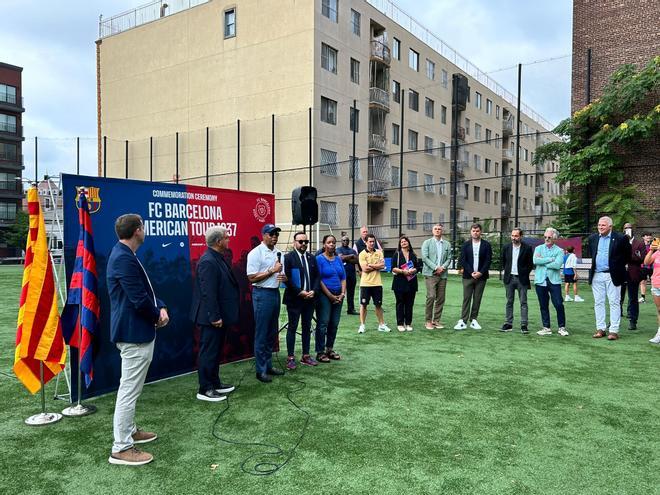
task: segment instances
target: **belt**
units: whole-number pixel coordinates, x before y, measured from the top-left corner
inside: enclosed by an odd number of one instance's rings
[[[278,288],[263,287],[259,286],[253,286],[253,289],[268,290],[277,291],[280,289]]]
[[[604,271],[599,271],[595,273],[610,273],[610,270],[602,270]]]

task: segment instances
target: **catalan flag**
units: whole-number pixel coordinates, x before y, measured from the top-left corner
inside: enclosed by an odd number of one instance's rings
[[[32,394],[41,390],[39,364],[43,361],[44,377],[44,384],[65,368],[66,352],[58,310],[53,271],[48,249],[44,221],[36,187],[32,187],[28,192],[29,234],[28,234],[19,310],[15,353],[14,372],[19,379]]]
[[[79,222],[80,230],[73,273],[71,277],[66,304],[62,316],[62,323],[64,338],[69,345],[77,348],[80,356],[80,369],[85,376],[85,383],[88,388],[93,378],[93,351],[92,344],[99,325],[99,302],[97,288],[98,284],[92,226],[85,189],[80,188],[77,205],[79,209]],[[82,325],[82,342],[80,342],[80,336],[79,325]]]

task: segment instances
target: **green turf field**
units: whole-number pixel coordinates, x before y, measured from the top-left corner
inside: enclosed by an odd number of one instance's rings
[[[423,330],[423,289],[418,295],[413,333],[377,333],[373,312],[368,319],[367,334],[357,335],[357,317],[343,314],[336,349],[344,359],[314,368],[303,367],[269,385],[256,382],[249,362],[223,366],[223,380],[235,383],[244,377],[241,387],[223,404],[196,401],[196,374],[146,386],[137,408],[137,423],[160,434],[157,441],[144,447],[156,457],[152,464],[135,468],[107,464],[112,438],[113,394],[90,401],[99,408],[96,414],[43,427],[26,427],[22,420],[39,410],[39,396],[31,396],[10,373],[14,352],[15,327],[21,274],[20,267],[0,267],[0,493],[24,493],[309,494],[643,494],[660,493],[660,386],[660,347],[647,344],[657,328],[653,303],[642,305],[638,332],[629,332],[625,323],[620,341],[593,340],[593,300],[588,286],[581,286],[585,303],[567,303],[568,338],[535,336],[541,321],[535,296],[530,292],[530,335],[498,332],[504,314],[504,292],[499,280],[488,281],[480,319],[484,331]],[[304,390],[289,394],[310,416],[309,427],[289,463],[272,476],[252,476],[241,471],[242,462],[263,447],[228,444],[213,437],[213,432],[231,441],[271,443],[288,452],[299,439],[306,416],[287,401],[287,393],[301,387],[300,378],[306,382]],[[462,289],[457,278],[450,279],[444,321],[453,325],[458,317]],[[393,294],[386,289],[386,321],[395,329]],[[47,385],[47,409],[60,412],[67,404],[52,400],[54,385]],[[284,456],[256,457],[245,465],[248,470],[261,461],[283,462]],[[230,407],[213,430],[216,419],[229,402]]]

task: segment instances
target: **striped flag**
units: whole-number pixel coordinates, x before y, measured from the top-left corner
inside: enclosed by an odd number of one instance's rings
[[[14,373],[29,391],[34,394],[40,390],[40,361],[44,366],[44,385],[62,370],[66,360],[66,352],[58,309],[53,270],[47,244],[45,225],[36,186],[28,190],[29,235],[28,234],[17,328]]]
[[[62,316],[62,323],[64,338],[69,345],[77,348],[80,356],[80,368],[85,377],[85,383],[88,388],[93,378],[93,339],[98,330],[99,320],[98,278],[96,267],[93,233],[88,203],[85,190],[80,187],[77,205],[79,210],[79,222],[80,230],[73,273],[71,277],[66,304]],[[82,324],[82,342],[80,342],[79,324]],[[79,314],[82,305],[82,315]]]

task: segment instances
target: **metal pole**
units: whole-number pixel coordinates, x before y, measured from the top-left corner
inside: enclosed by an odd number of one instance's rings
[[[309,171],[309,186],[311,187],[313,183],[313,175],[312,152],[312,109],[313,108],[309,107],[308,112],[308,151],[309,157],[308,155]]]
[[[38,137],[35,136],[34,140],[35,158],[35,183],[38,183]]]
[[[129,144],[128,140],[125,140],[125,178],[128,179],[129,175],[129,167],[128,150]]]
[[[456,268],[455,262],[457,250],[458,236],[457,228],[458,218],[457,206],[458,184],[458,161],[459,147],[458,145],[459,113],[457,97],[458,93],[458,79],[455,73],[452,80],[453,90],[452,100],[453,136],[452,146],[453,150],[453,160],[452,165],[453,173],[451,177],[452,188],[451,207],[452,237],[453,251],[453,258],[452,262]]]
[[[585,96],[585,104],[588,105],[591,101],[591,76],[592,56],[592,52],[591,48],[587,48],[587,69],[586,73]],[[590,186],[588,183],[585,188],[585,200],[584,223],[584,232],[588,232],[590,228]]]
[[[103,136],[103,178],[107,177],[107,136]]]
[[[519,205],[520,201],[519,194],[520,170],[520,123],[521,91],[521,78],[522,64],[518,64],[518,84],[517,107],[516,144],[516,166],[515,189],[515,214],[514,227],[518,227],[519,223]]]
[[[350,166],[352,173],[352,185],[351,204],[349,208],[351,221],[351,242],[354,242],[355,226],[355,199],[356,177],[356,169],[355,165],[356,161],[356,138],[357,124],[355,119],[356,117],[356,101],[354,98],[353,103],[353,114],[354,118],[353,122],[352,145],[352,157]]]
[[[76,139],[76,174],[80,176],[80,139],[78,136]]]
[[[237,190],[240,191],[240,119],[238,119],[237,122]]]
[[[150,181],[153,181],[153,137],[150,137],[150,148],[149,152],[150,166]]]
[[[41,395],[41,414],[46,414],[45,403],[45,394],[44,373],[44,366],[43,361],[39,361],[40,365],[40,377],[41,391],[40,389]]]
[[[207,125],[206,130],[206,187],[210,186],[209,185],[209,128]]]
[[[179,133],[177,130],[175,138],[176,142],[175,151],[175,158],[176,158],[175,162],[176,170],[175,179],[175,183],[178,184],[179,182]]]
[[[273,113],[271,116],[271,190],[272,194],[275,194],[275,116]]]
[[[404,140],[404,110],[405,90],[401,87],[400,109],[401,107],[400,126],[400,141],[399,139],[400,147],[400,160],[399,167],[400,165],[399,176],[399,218],[398,225],[399,223],[398,235],[400,238],[402,234],[403,194],[403,174],[404,160],[403,156]]]

